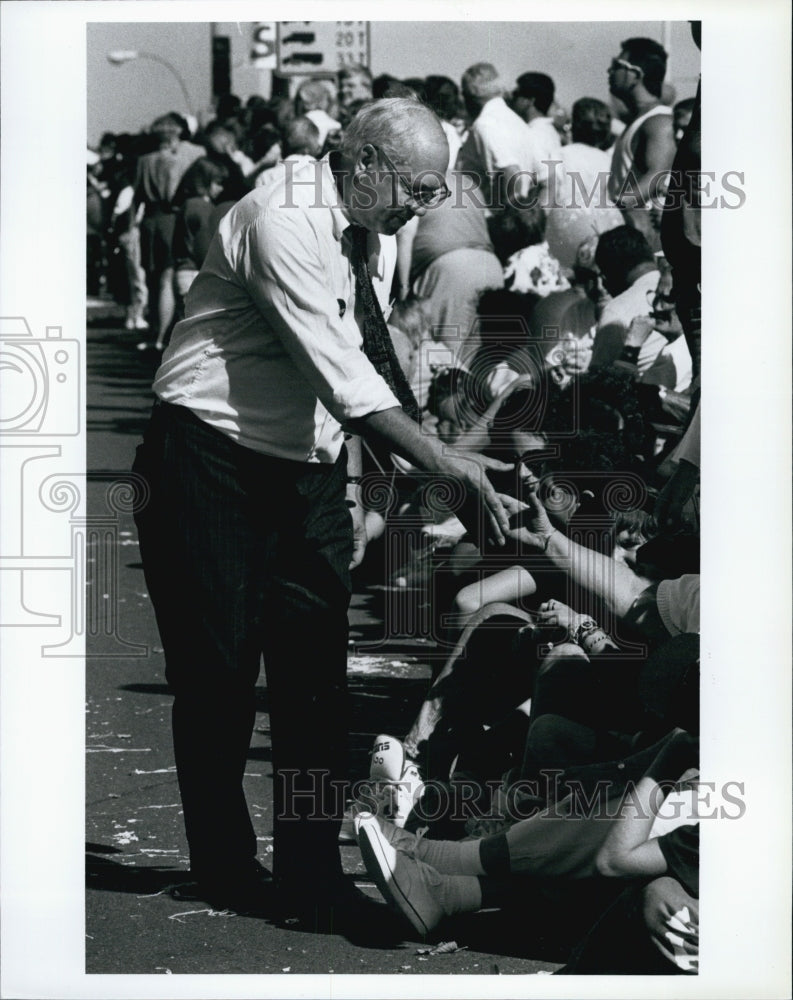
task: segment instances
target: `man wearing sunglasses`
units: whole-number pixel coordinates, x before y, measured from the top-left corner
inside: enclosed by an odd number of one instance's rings
[[[623,212],[627,222],[643,233],[653,251],[660,251],[660,213],[668,177],[676,151],[673,122],[671,109],[661,102],[661,90],[666,71],[667,54],[660,44],[649,38],[632,38],[623,42],[619,56],[613,59],[608,70],[609,92],[625,104],[630,114],[625,129],[616,142],[613,151],[608,191],[610,196]]]
[[[153,385],[158,400],[134,466],[149,490],[137,523],[147,583],[155,608],[172,692],[174,748],[196,898],[241,912],[263,910],[314,930],[371,925],[360,913],[362,904],[343,877],[337,843],[344,800],[348,724],[346,674],[350,570],[362,556],[361,534],[354,552],[354,527],[364,523],[357,496],[360,468],[346,462],[345,429],[374,439],[431,475],[451,477],[478,502],[487,534],[502,542],[508,525],[503,506],[484,474],[485,462],[444,451],[408,414],[416,405],[396,367],[382,311],[387,305],[395,255],[389,237],[413,215],[420,215],[444,199],[448,144],[436,114],[413,99],[373,101],[352,120],[336,155],[319,162],[283,165],[282,179],[248,194],[225,216],[185,302],[186,318],[178,324]],[[274,890],[256,860],[256,837],[242,786],[256,712],[256,686],[262,658],[265,666],[274,780]]]

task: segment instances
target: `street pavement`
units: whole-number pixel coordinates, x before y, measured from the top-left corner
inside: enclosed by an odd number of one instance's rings
[[[150,386],[159,355],[136,348],[141,334],[124,331],[118,310],[94,304],[88,329],[87,458],[90,515],[106,527],[87,536],[88,644],[86,708],[86,972],[91,973],[195,974],[199,973],[382,974],[549,974],[565,956],[546,938],[532,898],[527,896],[525,918],[491,910],[450,921],[435,941],[456,941],[459,949],[435,956],[417,954],[425,945],[405,925],[405,939],[391,947],[349,940],[340,934],[316,935],[277,926],[265,918],[240,915],[173,898],[170,888],[186,881],[188,860],[170,738],[170,697],[165,683],[162,649],[145,585],[131,512],[134,496],[128,475],[151,404]],[[368,585],[355,594],[350,615],[351,779],[366,775],[367,754],[376,733],[405,733],[427,687],[434,646],[424,637],[386,635],[383,614],[384,588]],[[271,753],[264,672],[257,688],[258,708],[244,786],[259,843],[259,858],[266,866],[272,850]],[[355,846],[341,847],[345,872],[373,899],[380,899]]]

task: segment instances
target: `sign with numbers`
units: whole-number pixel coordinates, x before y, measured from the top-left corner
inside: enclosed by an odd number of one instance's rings
[[[280,73],[307,75],[318,72],[335,73],[345,66],[359,64],[368,66],[370,57],[369,21],[286,21],[278,23],[277,66]]]

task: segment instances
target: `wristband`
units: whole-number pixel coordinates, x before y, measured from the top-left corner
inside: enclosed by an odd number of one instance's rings
[[[360,476],[347,476],[346,483],[349,485],[357,485],[361,483],[362,477]]]
[[[582,642],[586,637],[599,629],[599,627],[593,619],[589,618],[586,618],[580,622],[576,629],[573,637],[575,642],[579,645],[582,645]]]
[[[636,364],[639,358],[640,348],[633,346],[625,346],[622,351],[620,356],[620,360],[623,360],[631,364]]]
[[[589,655],[594,655],[600,652],[610,641],[609,635],[600,627],[596,625],[595,629],[590,631],[583,635],[580,644],[582,649]]]
[[[553,531],[544,536],[545,540],[545,544],[541,550],[542,553],[546,553],[548,548],[551,537],[556,533],[557,533],[557,529],[554,529]]]

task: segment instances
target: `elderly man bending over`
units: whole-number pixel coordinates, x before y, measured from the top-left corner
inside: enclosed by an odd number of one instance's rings
[[[489,534],[503,541],[506,514],[476,458],[458,456],[419,431],[415,403],[395,358],[383,316],[395,257],[389,239],[406,221],[442,200],[449,147],[436,114],[412,100],[390,99],[369,104],[353,119],[337,154],[284,171],[281,181],[245,196],[224,218],[185,302],[186,318],[177,326],[153,386],[158,400],[134,468],[146,480],[150,499],[137,516],[142,556],[165,652],[167,678],[173,692],[173,738],[192,872],[198,896],[215,904],[247,910],[269,904],[270,888],[256,862],[256,838],[242,787],[256,709],[255,689],[262,657],[266,669],[274,772],[274,869],[277,911],[284,918],[303,918],[309,927],[334,926],[360,903],[345,886],[337,845],[346,773],[347,711],[346,667],[350,574],[365,545],[354,455],[349,466],[342,425],[377,441],[428,473],[454,477],[479,503]]]

